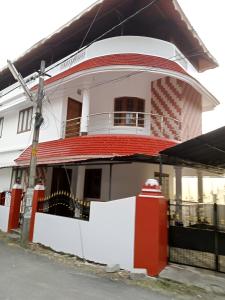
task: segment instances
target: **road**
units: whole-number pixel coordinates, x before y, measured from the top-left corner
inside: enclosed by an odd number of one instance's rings
[[[50,260],[46,257],[38,255],[12,244],[7,244],[0,240],[0,300],[34,300],[38,299],[47,300],[68,300],[72,299],[81,300],[91,299],[96,300],[127,300],[160,300],[173,299],[168,297],[160,295],[147,289],[128,285],[119,281],[115,281],[80,270],[55,261]]]

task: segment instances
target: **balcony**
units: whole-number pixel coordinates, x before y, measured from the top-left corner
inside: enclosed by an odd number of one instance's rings
[[[181,140],[181,122],[173,118],[155,114],[139,112],[119,111],[121,112],[106,112],[91,114],[87,117],[88,129],[88,135],[109,134],[124,134],[151,135],[166,138],[177,141]],[[68,138],[68,137],[79,136],[80,134],[81,117],[78,118],[70,119],[63,123],[63,137]]]
[[[120,36],[118,37],[114,37],[101,40],[94,43],[87,48],[73,53],[50,66],[45,71],[52,77],[53,77],[83,62],[99,57],[121,54],[139,54],[159,57],[174,61],[187,71],[195,71],[193,67],[186,57],[182,54],[176,46],[172,43],[154,38],[138,36]],[[0,108],[0,111],[12,106],[18,105],[26,101],[26,96],[25,98],[21,87],[17,82],[15,84],[0,91],[0,104],[4,106]],[[34,73],[27,77],[25,79],[29,88],[33,88],[38,82],[37,74]]]

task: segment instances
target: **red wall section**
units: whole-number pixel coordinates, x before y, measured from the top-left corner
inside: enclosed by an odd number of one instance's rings
[[[151,129],[154,136],[163,137],[175,140],[180,140],[180,127],[182,108],[182,97],[181,99],[182,91],[182,87],[178,83],[176,78],[165,77],[152,82],[151,87],[151,113],[163,116],[163,120],[156,116],[152,117]]]
[[[8,227],[8,231],[10,231],[12,229],[16,229],[19,227],[19,223],[20,207],[22,199],[22,192],[23,192],[21,188],[14,188],[12,189],[11,198],[10,209],[9,216]]]
[[[166,77],[153,81],[151,85],[151,113],[163,116],[163,121],[157,116],[152,116],[151,129],[153,135],[159,137],[163,137],[171,139],[184,141],[196,137],[202,133],[202,104],[201,95],[192,87],[188,84],[177,79],[168,77]]]
[[[182,113],[182,131],[181,136],[183,141],[190,139],[202,134],[202,102],[201,95],[192,87],[189,84],[182,82],[179,84],[181,85],[183,90],[182,99],[183,104]]]
[[[42,190],[35,189],[33,194],[32,209],[31,217],[30,222],[29,239],[29,241],[33,242],[33,237],[35,221],[35,215],[37,211],[38,207],[38,202],[39,200],[44,198],[45,194],[44,186]]]
[[[139,195],[136,200],[136,208],[135,231],[134,260],[134,268],[143,268],[147,270],[148,275],[157,276],[160,272],[167,264],[167,259],[168,239],[167,216],[167,201],[162,197],[160,198],[142,197]]]

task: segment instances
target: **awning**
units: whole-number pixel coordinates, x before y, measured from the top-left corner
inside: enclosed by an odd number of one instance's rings
[[[195,138],[165,150],[161,151],[160,154],[166,155],[171,158],[175,162],[182,163],[182,161],[194,166],[198,164],[220,169],[221,171],[225,169],[225,126],[210,132],[206,134],[201,135]]]
[[[83,136],[57,140],[41,143],[38,145],[37,158],[37,163],[40,165],[53,164],[57,164],[94,160],[116,158],[128,157],[138,155],[146,158],[146,156],[150,157],[159,155],[159,151],[175,145],[176,143],[170,140],[153,137],[130,135],[100,135],[96,136]],[[29,165],[31,151],[31,147],[28,147],[15,161],[18,166],[25,166]]]

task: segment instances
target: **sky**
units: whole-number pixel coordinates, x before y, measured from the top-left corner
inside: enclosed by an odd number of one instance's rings
[[[84,0],[80,1],[72,0],[55,1],[49,0],[40,0],[36,2],[25,0],[16,1],[14,0],[1,1],[0,7],[1,11],[0,24],[0,36],[1,40],[0,49],[0,68],[6,65],[6,59],[13,60],[25,52],[28,48],[53,32],[95,1],[91,0]],[[221,103],[214,111],[203,114],[203,133],[225,125],[225,54],[225,44],[223,40],[225,27],[225,19],[224,15],[225,1],[219,0],[178,0],[178,1],[192,25],[199,35],[212,55],[216,58],[220,66],[214,70],[210,70],[200,74],[197,78],[212,92]]]

